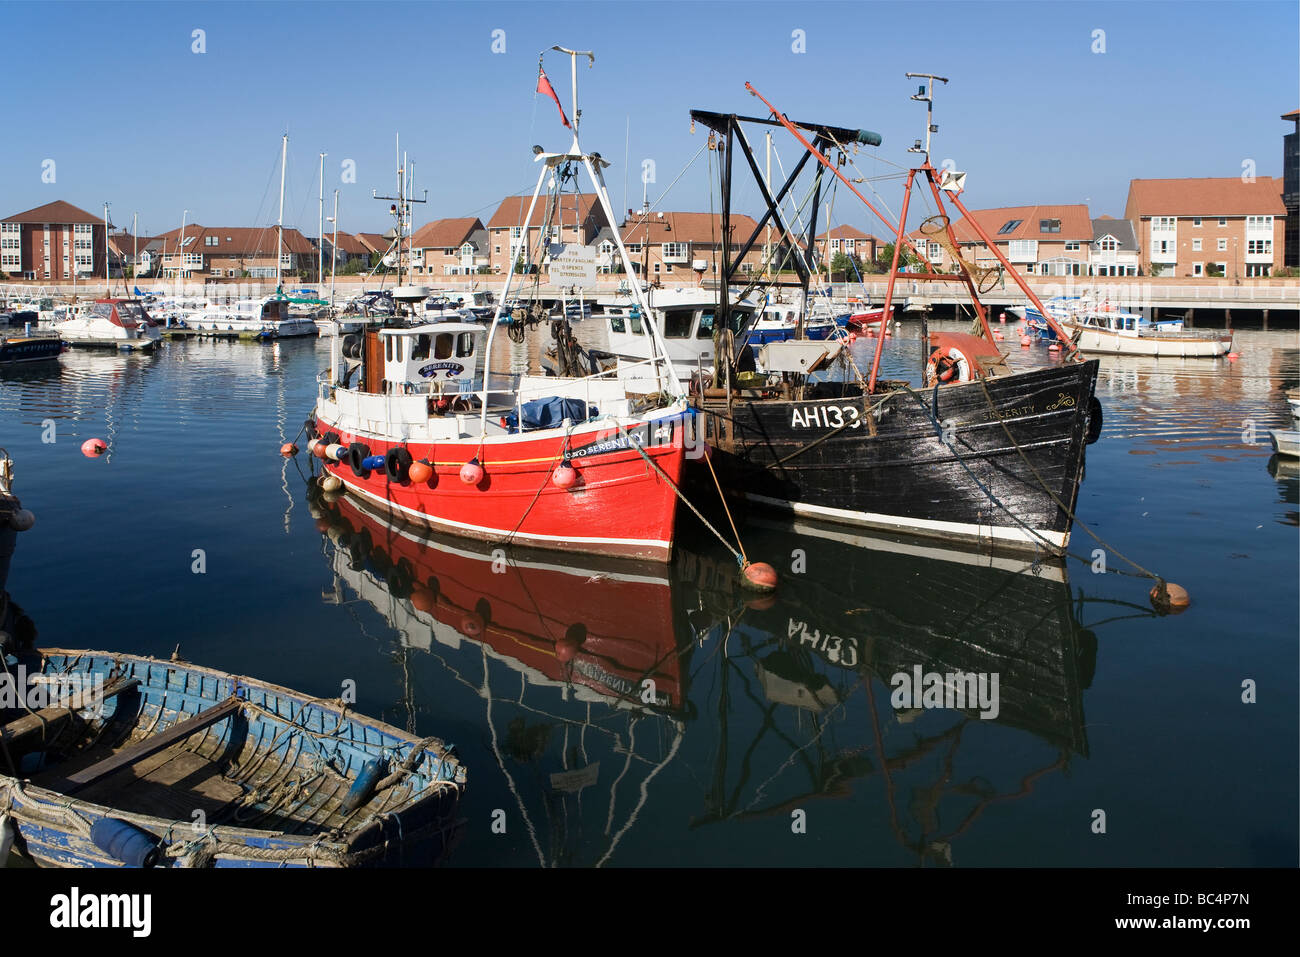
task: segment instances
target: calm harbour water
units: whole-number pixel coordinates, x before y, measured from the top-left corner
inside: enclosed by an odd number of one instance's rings
[[[770,603],[735,591],[731,556],[692,527],[672,567],[630,568],[576,558],[514,554],[499,575],[486,553],[460,540],[415,541],[353,511],[345,500],[325,509],[307,502],[306,455],[289,462],[276,455],[310,413],[327,346],[313,339],[272,344],[171,342],[152,358],[72,351],[53,370],[0,373],[0,442],[16,461],[18,493],[38,524],[20,537],[8,589],[38,624],[41,644],[169,655],[333,698],[351,678],[361,711],[454,743],[469,769],[464,831],[449,866],[736,865],[1296,865],[1299,467],[1272,460],[1266,430],[1288,422],[1283,390],[1300,382],[1300,351],[1293,331],[1237,333],[1238,361],[1104,359],[1098,385],[1105,426],[1090,450],[1077,515],[1118,550],[1189,589],[1193,603],[1182,616],[1154,616],[1143,578],[1091,573],[1092,540],[1077,528],[1065,571],[964,557],[941,546],[891,543],[750,515],[742,533],[750,556],[777,565],[783,586]],[[999,673],[999,715],[891,708],[889,677],[919,667]],[[918,369],[916,325],[889,342],[883,374],[901,378]],[[1018,366],[1052,362],[1043,347],[1010,350]],[[78,447],[92,435],[109,440],[110,455],[87,460]],[[588,637],[570,662],[558,653],[578,625]],[[501,342],[516,368],[536,350]],[[656,705],[640,701],[646,675],[655,681]],[[1245,680],[1257,682],[1257,704],[1242,703]],[[1254,421],[1260,444],[1243,442],[1244,421]],[[193,573],[194,549],[204,550],[206,573]],[[1093,833],[1094,810],[1105,811],[1106,833]]]

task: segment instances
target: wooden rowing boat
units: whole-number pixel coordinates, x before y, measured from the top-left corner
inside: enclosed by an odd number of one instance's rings
[[[109,652],[48,649],[19,655],[0,672],[0,742],[0,838],[12,835],[20,851],[44,866],[347,867],[429,862],[451,836],[467,773],[451,747],[352,712],[343,701],[318,699],[264,682],[185,663]]]

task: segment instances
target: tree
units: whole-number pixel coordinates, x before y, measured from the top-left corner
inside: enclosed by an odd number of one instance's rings
[[[1156,277],[1160,276],[1164,269],[1164,264],[1152,262],[1149,267],[1149,275],[1152,277]]]
[[[1222,278],[1225,273],[1222,267],[1215,263],[1207,263],[1205,270],[1206,276],[1216,278]]]
[[[851,256],[843,252],[838,252],[832,258],[830,268],[832,281],[837,282],[854,281],[862,271],[862,265],[855,255]]]
[[[891,242],[881,246],[877,255],[877,260],[882,272],[888,272],[893,257],[895,244]],[[923,265],[921,259],[912,252],[910,248],[905,246],[899,258],[899,268]]]

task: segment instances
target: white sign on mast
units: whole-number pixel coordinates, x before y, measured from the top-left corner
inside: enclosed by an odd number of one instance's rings
[[[585,289],[594,287],[596,283],[597,266],[595,248],[570,242],[569,244],[550,244],[548,250],[550,258],[549,273],[552,282],[559,285],[572,286]]]

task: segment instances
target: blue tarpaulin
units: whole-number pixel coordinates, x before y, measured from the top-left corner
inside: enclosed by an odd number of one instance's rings
[[[596,406],[589,406],[582,400],[572,398],[551,397],[523,403],[522,407],[523,431],[559,427],[566,418],[576,423],[584,422],[599,414]],[[510,432],[520,432],[518,416],[514,411],[503,417]]]

